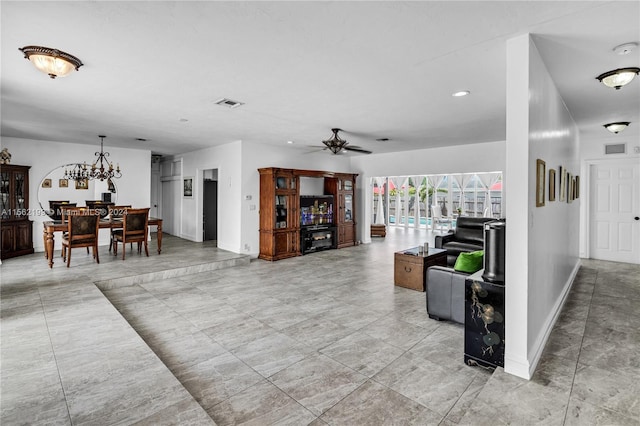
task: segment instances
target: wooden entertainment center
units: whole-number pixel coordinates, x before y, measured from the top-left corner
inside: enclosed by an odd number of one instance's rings
[[[324,236],[331,239],[316,246],[324,248],[341,248],[355,245],[355,229],[356,225],[355,202],[356,174],[323,171],[288,169],[271,167],[258,169],[260,176],[260,247],[259,258],[271,261],[302,255],[305,242],[311,232],[328,230],[328,232],[315,232],[319,237]],[[331,215],[332,220],[324,226],[306,228],[301,226],[300,207],[300,177],[324,178],[324,195],[332,195],[334,202]]]

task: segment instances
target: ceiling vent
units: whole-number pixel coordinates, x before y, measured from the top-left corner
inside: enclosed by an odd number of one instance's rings
[[[605,153],[606,155],[613,154],[625,154],[626,152],[626,144],[607,144],[609,145],[605,145]]]
[[[219,100],[214,103],[216,104],[230,108],[236,108],[242,105],[244,103],[225,98],[223,98]]]

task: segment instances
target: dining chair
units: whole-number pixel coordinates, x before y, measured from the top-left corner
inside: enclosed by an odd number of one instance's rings
[[[131,208],[124,211],[123,220],[123,225],[122,229],[115,229],[113,235],[113,243],[114,255],[117,255],[118,241],[122,242],[123,246],[122,250],[123,254],[122,258],[125,260],[126,247],[126,243],[138,242],[138,253],[141,253],[142,244],[144,245],[146,256],[149,257],[148,246],[148,221],[150,208],[135,209]]]
[[[76,207],[76,203],[72,203],[59,206],[60,217],[63,224],[68,223],[69,217],[71,216],[78,215],[87,214],[89,210],[87,207]],[[64,245],[61,254],[62,257],[65,258],[65,248]],[[63,238],[68,235],[68,231],[63,231]],[[87,253],[89,253],[89,248],[87,245]]]
[[[112,223],[117,222],[122,222],[122,218],[126,210],[133,207],[130,205],[110,205],[108,208],[108,215],[109,219]],[[110,239],[109,252],[111,252],[113,245],[113,236],[115,230],[121,230],[121,227],[111,227]]]
[[[81,211],[77,210],[83,214],[72,214],[67,216],[67,224],[68,222],[67,234],[62,236],[62,245],[63,259],[65,259],[69,268],[70,265],[72,248],[85,247],[93,247],[93,256],[97,263],[99,263],[98,244],[99,216],[98,211],[85,209]]]

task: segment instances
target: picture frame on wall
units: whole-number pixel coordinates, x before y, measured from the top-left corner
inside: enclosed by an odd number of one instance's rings
[[[556,170],[554,169],[549,169],[549,189],[548,187],[549,194],[548,198],[550,202],[555,201],[556,195]]]
[[[88,179],[86,178],[82,179],[79,179],[75,181],[75,189],[78,190],[87,190],[89,187]]]
[[[51,188],[52,186],[52,180],[48,178],[42,181],[42,188]]]
[[[580,180],[578,175],[576,175],[575,178],[575,199],[578,199],[579,197],[580,189],[579,191],[580,185]]]
[[[185,177],[183,180],[183,196],[186,198],[192,198],[193,196],[193,177]]]
[[[566,168],[565,168],[561,166],[559,168],[559,177],[560,181],[559,192],[559,201],[563,202],[565,201],[566,193]]]
[[[62,188],[68,188],[68,179],[59,179],[59,187]]]
[[[571,173],[567,173],[567,202],[570,203],[573,201],[574,181],[573,176]]]
[[[546,190],[545,186],[546,180],[546,164],[542,159],[537,159],[536,162],[536,207],[541,207],[545,205],[545,196]]]

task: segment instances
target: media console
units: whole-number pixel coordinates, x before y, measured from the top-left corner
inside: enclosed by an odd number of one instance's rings
[[[317,225],[315,226],[305,227],[301,228],[301,251],[303,255],[309,253],[317,251],[337,248],[336,227],[330,226]]]

